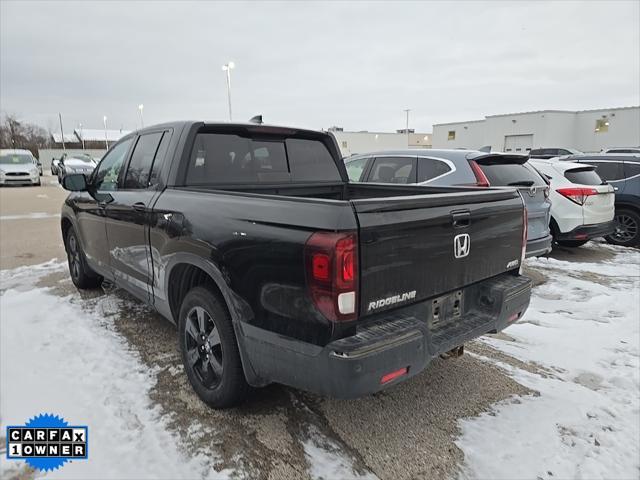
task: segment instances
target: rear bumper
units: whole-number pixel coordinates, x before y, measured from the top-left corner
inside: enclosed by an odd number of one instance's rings
[[[609,221],[601,223],[588,225],[581,225],[568,232],[558,233],[555,240],[588,240],[608,235],[614,232],[616,228],[616,225],[614,221]]]
[[[526,252],[526,258],[544,255],[552,250],[552,246],[553,238],[550,233],[548,236],[537,239],[527,241]]]
[[[505,274],[464,289],[466,307],[464,314],[443,324],[434,325],[431,299],[396,313],[382,315],[358,329],[355,335],[338,340],[321,347],[283,337],[247,324],[241,324],[239,338],[245,362],[245,372],[250,369],[249,382],[260,386],[273,381],[309,391],[338,398],[354,398],[376,392],[417,375],[437,356],[484,334],[500,331],[522,316],[529,305],[532,282],[526,277]],[[406,373],[382,384],[382,376],[405,369]]]

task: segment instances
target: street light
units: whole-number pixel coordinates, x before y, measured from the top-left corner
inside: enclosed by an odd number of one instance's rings
[[[235,68],[235,63],[231,61],[226,64],[222,66],[222,70],[226,72],[227,89],[228,97],[229,120],[232,121],[232,117],[231,94],[231,78],[230,71]]]
[[[103,116],[104,131],[105,137],[105,146],[108,151],[109,146],[108,146],[107,127],[107,116]]]
[[[144,128],[143,111],[144,105],[139,103],[138,108],[140,115],[141,124],[141,128]]]

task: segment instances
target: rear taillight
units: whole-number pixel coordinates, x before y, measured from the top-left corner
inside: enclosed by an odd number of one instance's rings
[[[316,232],[310,236],[305,245],[305,264],[308,289],[314,304],[319,311],[330,321],[349,321],[357,318],[357,294],[358,262],[357,235],[353,233]]]
[[[584,205],[584,204],[589,196],[598,194],[598,190],[591,188],[561,188],[556,190],[560,194],[577,204]]]
[[[525,206],[523,209],[523,225],[522,238],[521,257],[520,261],[519,274],[522,274],[523,272],[524,261],[526,257],[527,240],[528,232],[528,212]]]
[[[476,161],[470,159],[469,163],[472,170],[476,178],[477,182],[477,186],[486,187],[490,186],[488,179]]]

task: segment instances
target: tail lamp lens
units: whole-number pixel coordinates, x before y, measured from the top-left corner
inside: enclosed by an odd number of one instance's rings
[[[556,191],[565,197],[570,200],[579,205],[584,205],[584,204],[589,196],[595,195],[599,194],[597,190],[592,188],[561,188]]]
[[[469,163],[472,170],[476,178],[477,182],[477,186],[487,187],[491,186],[488,179],[476,161],[470,159]]]
[[[528,232],[528,212],[525,206],[523,212],[523,224],[522,243],[520,265],[519,270],[519,274],[523,274],[524,261],[526,257],[526,253]]]
[[[307,274],[307,284],[310,295],[316,308],[330,321],[348,321],[357,318],[357,280],[358,266],[357,235],[350,232],[346,233],[316,232],[310,236],[305,245],[305,259]]]

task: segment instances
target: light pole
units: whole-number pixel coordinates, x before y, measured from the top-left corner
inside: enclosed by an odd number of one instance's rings
[[[107,128],[107,116],[103,116],[104,131],[105,137],[105,145],[107,151],[109,147],[108,145]]]
[[[143,111],[144,105],[139,103],[138,108],[140,116],[141,124],[141,128],[144,128]]]
[[[63,125],[61,113],[59,113],[59,118],[61,133],[61,138],[62,142],[63,152],[67,152],[66,151],[64,136]]]
[[[83,127],[82,123],[79,123],[80,136],[81,138],[83,152],[85,149],[85,140],[83,134]]]
[[[409,111],[410,113],[411,109],[405,109],[403,110],[406,114],[406,126],[407,144],[407,148],[409,145]]]
[[[231,76],[230,71],[235,68],[235,63],[231,61],[226,64],[222,66],[222,70],[226,72],[227,91],[228,95],[229,120],[232,121],[232,117],[231,94]]]

